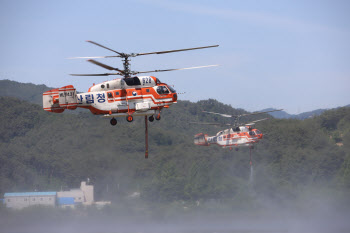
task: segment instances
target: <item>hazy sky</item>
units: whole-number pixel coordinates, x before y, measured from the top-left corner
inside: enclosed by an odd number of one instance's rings
[[[298,113],[321,108],[330,108],[350,104],[350,1],[332,0],[278,0],[213,1],[203,0],[143,0],[115,1],[62,0],[58,1],[0,0],[0,79],[8,79],[56,87],[72,84],[80,91],[86,91],[92,84],[117,77],[72,77],[69,73],[104,73],[109,71],[89,63],[84,60],[69,60],[68,57],[114,55],[112,52],[85,42],[85,40],[92,40],[121,52],[148,52],[220,44],[218,48],[159,55],[140,56],[132,59],[132,70],[149,70],[220,64],[220,67],[149,74],[158,77],[161,81],[174,85],[177,91],[187,93],[179,96],[182,100],[196,101],[203,99],[214,98],[226,104],[252,111],[270,107],[283,108],[290,113]],[[122,64],[119,58],[98,60],[121,69]]]

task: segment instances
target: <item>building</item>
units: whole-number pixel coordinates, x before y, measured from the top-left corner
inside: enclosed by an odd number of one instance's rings
[[[63,191],[57,192],[57,202],[59,206],[64,207],[73,207],[78,204],[85,205],[90,205],[94,203],[94,189],[93,185],[88,185],[84,180],[81,184],[80,189],[72,189],[68,191]]]
[[[8,208],[21,209],[27,207],[36,205],[55,206],[56,204],[56,197],[57,193],[55,192],[23,192],[21,193],[5,193],[4,196],[4,203]]]
[[[110,202],[94,202],[94,186],[86,183],[88,182],[82,181],[79,189],[72,189],[68,191],[50,192],[35,192],[9,193],[5,193],[4,197],[3,202],[8,208],[20,209],[31,206],[36,205],[54,206],[65,207],[73,207],[73,208],[77,205],[90,205],[95,204],[101,207],[110,204]]]

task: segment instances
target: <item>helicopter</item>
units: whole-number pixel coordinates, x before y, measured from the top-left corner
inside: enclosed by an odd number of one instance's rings
[[[112,73],[86,74],[70,74],[73,76],[103,76],[118,75],[123,77],[95,84],[85,93],[77,93],[76,88],[72,85],[68,85],[63,87],[50,90],[43,93],[43,109],[48,112],[61,113],[66,109],[73,110],[80,108],[89,109],[92,114],[101,115],[105,118],[111,118],[109,123],[113,126],[117,125],[116,117],[126,117],[127,122],[132,122],[135,116],[144,116],[145,120],[146,150],[145,157],[148,158],[148,121],[161,120],[161,111],[165,108],[169,108],[173,103],[177,103],[178,95],[174,88],[167,84],[162,82],[157,78],[153,76],[135,76],[139,74],[180,70],[193,69],[217,66],[219,65],[212,65],[172,69],[145,71],[130,71],[130,58],[140,56],[156,54],[161,54],[185,51],[209,48],[217,47],[220,45],[215,45],[183,49],[143,53],[122,53],[109,48],[93,41],[88,40],[87,42],[118,54],[111,56],[85,57],[73,57],[76,58],[82,58],[93,64],[114,72]],[[122,58],[123,65],[123,69],[116,68],[94,60],[96,58],[116,58],[114,57]]]
[[[202,111],[206,113],[219,115],[225,117],[234,119],[234,123],[210,123],[190,122],[196,124],[209,125],[228,126],[232,127],[227,129],[220,131],[214,136],[208,136],[208,134],[201,133],[194,135],[194,144],[204,146],[210,146],[210,144],[216,144],[224,148],[230,148],[231,151],[234,146],[237,152],[239,147],[249,147],[250,149],[254,149],[254,144],[259,142],[263,137],[263,133],[257,129],[252,127],[255,123],[269,119],[265,118],[249,122],[250,123],[240,124],[239,119],[245,116],[254,115],[272,112],[278,111],[282,111],[284,109],[279,109],[275,110],[261,112],[257,112],[238,115],[233,115],[223,114],[214,112]]]

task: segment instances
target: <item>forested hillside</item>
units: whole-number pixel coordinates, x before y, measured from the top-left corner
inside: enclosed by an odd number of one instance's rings
[[[210,200],[225,200],[236,206],[272,201],[278,203],[284,203],[299,198],[307,192],[328,193],[348,203],[350,192],[350,107],[327,111],[317,117],[305,120],[290,120],[272,119],[260,123],[255,126],[266,134],[262,142],[253,150],[254,178],[250,183],[249,149],[243,148],[238,151],[223,149],[215,146],[203,147],[193,145],[193,135],[200,132],[214,134],[222,128],[211,126],[190,125],[189,121],[225,121],[220,117],[202,113],[202,109],[232,114],[245,112],[211,99],[197,102],[180,101],[169,109],[164,110],[161,121],[150,123],[150,151],[149,159],[144,159],[144,123],[141,117],[130,123],[121,118],[115,127],[111,126],[107,120],[86,112],[77,114],[56,114],[43,111],[39,105],[8,97],[0,97],[0,106],[2,110],[0,116],[0,196],[5,192],[43,190],[58,190],[62,187],[77,187],[80,181],[89,177],[94,184],[97,198],[114,200],[136,191],[141,192],[141,199],[148,202],[171,202],[180,200],[191,202]]]
[[[50,88],[44,85],[37,85],[30,83],[20,83],[15,81],[7,80],[0,80],[0,96],[16,97],[17,98],[41,105],[42,105],[42,93],[53,88]]]
[[[328,109],[317,109],[315,110],[298,114],[288,114],[288,113],[284,111],[270,112],[272,113],[268,113],[275,118],[282,119],[297,119],[302,120],[316,116],[318,116],[322,114],[323,112],[327,110]],[[274,108],[267,108],[260,111],[266,111],[275,110]]]

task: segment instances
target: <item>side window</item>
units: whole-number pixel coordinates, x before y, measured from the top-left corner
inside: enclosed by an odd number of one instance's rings
[[[162,86],[163,90],[164,95],[165,94],[169,94],[169,90],[164,86]]]
[[[150,91],[150,89],[146,89],[146,92],[149,93]]]
[[[113,98],[113,96],[111,92],[108,92],[107,94],[108,98]]]
[[[160,94],[169,94],[169,90],[164,86],[158,86],[157,89],[157,93]]]
[[[109,83],[106,84],[107,88],[109,88]]]
[[[118,96],[121,94],[117,91],[116,93],[115,91],[115,95]]]

